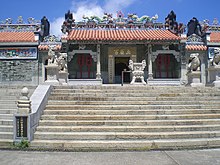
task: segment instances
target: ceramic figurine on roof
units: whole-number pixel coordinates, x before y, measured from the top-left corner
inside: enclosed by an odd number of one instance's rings
[[[64,34],[69,32],[72,28],[74,25],[75,19],[73,19],[73,15],[70,11],[69,9],[67,13],[65,13],[65,22],[64,20],[62,27],[61,25],[61,30]]]
[[[5,24],[12,24],[12,19],[11,18],[7,18],[5,22]]]
[[[217,18],[214,18],[213,23],[213,25],[219,25],[219,22]]]
[[[124,17],[124,13],[123,15],[122,11],[118,11],[117,13],[117,17],[118,18],[114,19],[116,26],[117,27],[123,27],[126,23],[126,19]]]
[[[172,10],[165,19],[165,27],[172,31],[174,33],[178,33],[178,24],[176,20],[176,15],[173,10]]]
[[[40,37],[40,41],[43,41],[44,37],[48,36],[50,33],[50,24],[47,18],[46,17],[45,15],[41,20],[41,26]]]
[[[201,37],[203,37],[204,34],[203,34],[201,25],[200,24],[198,20],[196,19],[198,18],[193,17],[190,21],[189,23],[188,21],[187,28],[188,28],[187,37],[193,35],[191,34],[195,34]]]
[[[65,15],[65,20],[67,23],[67,27],[68,29],[72,28],[72,25],[75,20],[74,18],[73,20],[73,15],[70,11],[69,9],[68,11]]]
[[[103,20],[106,20],[108,24],[112,24],[113,23],[113,19],[112,14],[106,13],[104,13]]]
[[[127,17],[128,24],[136,22],[136,21],[138,17],[136,14],[128,14],[128,19]]]
[[[24,22],[23,21],[23,17],[21,16],[19,16],[17,20],[18,25],[19,24],[23,24]]]

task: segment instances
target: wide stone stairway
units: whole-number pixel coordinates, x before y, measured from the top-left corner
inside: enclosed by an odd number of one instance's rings
[[[11,145],[12,145],[13,139],[13,115],[16,111],[17,108],[16,103],[18,98],[17,87],[11,87],[9,88],[5,86],[2,86],[0,89],[0,147],[7,147]]]
[[[19,99],[22,87],[21,85],[15,86],[5,85],[1,85],[0,88],[0,148],[8,148],[12,146],[13,140],[13,116],[15,112],[16,114],[17,108],[17,100]],[[32,86],[30,87],[28,87],[30,91],[30,93],[31,95],[36,87]]]
[[[183,87],[177,87],[127,86],[107,86],[56,86],[53,91],[49,99],[34,136],[34,141],[31,142],[31,147],[36,148],[70,150],[138,150],[161,149],[185,149],[220,147],[220,89],[208,87],[199,88]]]

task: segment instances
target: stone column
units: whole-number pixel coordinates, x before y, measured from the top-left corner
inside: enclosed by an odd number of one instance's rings
[[[187,75],[186,77],[187,71],[187,62],[186,55],[188,55],[183,52],[185,51],[181,49],[181,55],[180,60],[181,58],[180,62],[181,66],[181,77],[180,81],[181,85],[186,85],[187,81]]]
[[[204,57],[205,59],[203,52],[200,57],[201,63],[201,83],[205,85],[206,83],[206,69],[205,62]]]
[[[100,57],[100,44],[97,44],[97,68],[96,79],[101,79],[101,70]]]
[[[152,64],[152,45],[149,44],[148,47],[148,80],[152,80],[153,78]]]

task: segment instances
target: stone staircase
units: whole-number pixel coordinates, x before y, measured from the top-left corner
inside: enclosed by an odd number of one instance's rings
[[[55,86],[43,114],[31,145],[32,148],[54,149],[67,150],[138,150],[161,149],[183,149],[220,147],[220,89],[208,87],[198,88],[185,87],[145,86],[104,86]]]
[[[0,148],[8,148],[12,146],[13,140],[13,116],[15,112],[16,114],[17,108],[17,101],[19,98],[21,90],[24,87],[20,86],[1,85],[0,86]],[[33,93],[35,87],[27,87],[30,89],[30,93]]]

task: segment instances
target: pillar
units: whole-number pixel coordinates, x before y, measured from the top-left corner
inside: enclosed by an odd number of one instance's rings
[[[100,44],[98,44],[97,47],[97,68],[96,79],[101,79],[101,70],[100,57]]]
[[[148,80],[152,80],[153,78],[152,64],[152,45],[148,45]]]
[[[201,57],[200,55],[201,65],[201,83],[205,85],[206,83],[206,71],[205,60],[203,59],[205,59],[204,55],[206,54],[202,53]]]

